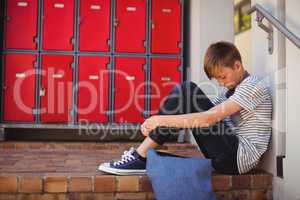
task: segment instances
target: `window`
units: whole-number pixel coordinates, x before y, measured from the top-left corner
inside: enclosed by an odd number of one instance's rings
[[[238,34],[251,28],[251,15],[248,15],[247,12],[250,9],[251,5],[251,1],[249,0],[243,0],[241,1],[235,5],[234,12],[234,30],[235,34]]]

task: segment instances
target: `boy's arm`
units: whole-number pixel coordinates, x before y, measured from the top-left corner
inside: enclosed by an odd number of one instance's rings
[[[195,128],[208,127],[223,119],[228,116],[230,116],[235,113],[241,110],[242,108],[240,105],[229,99],[222,103],[215,106],[209,110],[202,112],[185,114],[177,115],[158,115],[151,117],[145,121],[142,127],[145,133],[149,132],[157,127],[164,127],[187,128]]]

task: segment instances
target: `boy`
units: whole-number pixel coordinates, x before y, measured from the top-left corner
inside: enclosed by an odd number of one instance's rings
[[[272,106],[271,97],[265,83],[244,70],[240,54],[236,47],[232,44],[227,42],[218,42],[208,47],[204,60],[204,70],[209,79],[215,78],[221,87],[219,96],[210,101],[196,84],[189,82],[185,82],[176,86],[172,91],[164,102],[157,115],[150,117],[142,124],[141,129],[146,138],[135,151],[132,147],[129,151],[125,151],[122,157],[119,161],[104,163],[99,166],[99,170],[110,173],[122,175],[138,174],[145,173],[146,161],[146,156],[148,148],[155,148],[167,141],[170,134],[169,128],[187,128],[191,129],[194,137],[204,156],[212,160],[212,165],[217,172],[228,174],[240,174],[248,172],[256,166],[263,153],[267,150],[271,134],[271,120]]]

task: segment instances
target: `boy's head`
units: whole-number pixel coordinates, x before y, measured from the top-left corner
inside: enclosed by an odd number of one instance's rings
[[[230,89],[234,89],[241,81],[243,79],[244,71],[240,54],[238,50],[232,43],[222,41],[210,45],[206,52],[204,60],[204,68],[205,72],[209,79],[213,78],[217,80],[219,84]]]

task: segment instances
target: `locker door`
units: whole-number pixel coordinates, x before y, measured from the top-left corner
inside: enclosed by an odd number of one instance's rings
[[[116,8],[115,31],[115,39],[116,45],[115,52],[138,52],[142,53],[145,52],[146,28],[146,0],[117,0]]]
[[[79,37],[80,35],[79,43],[79,47],[80,51],[109,51],[110,27],[110,0],[80,0],[80,25],[79,32],[80,30]]]
[[[14,54],[8,54],[4,56],[4,68],[5,72],[4,91],[4,121],[19,121],[34,122],[34,116],[33,111],[35,104],[35,86],[36,88],[35,79],[35,71],[34,64],[36,61],[36,55]]]
[[[40,92],[41,100],[41,122],[67,122],[71,120],[72,98],[72,70],[73,56],[51,55],[42,55],[42,83]]]
[[[107,66],[110,62],[109,57],[102,57],[81,56],[79,59],[79,63],[78,72],[79,76],[78,81],[78,109],[77,107],[78,121],[86,120],[93,122],[107,122],[108,120],[106,113],[109,109],[109,70],[107,70]]]
[[[152,58],[151,61],[151,95],[150,99],[151,103],[151,109],[150,107],[151,113],[152,115],[157,113],[160,107],[160,106],[176,84],[180,83],[181,77],[181,73],[179,68],[181,64],[181,63],[180,59],[172,58]]]
[[[152,14],[151,37],[151,53],[180,53],[181,31],[181,5],[180,0],[152,0]]]
[[[43,49],[48,50],[73,50],[73,37],[74,33],[73,29],[74,25],[74,0],[44,0],[44,4],[43,27]]]
[[[120,58],[116,58],[115,65],[115,118],[115,122],[122,123],[136,123],[144,121],[143,113],[145,108],[144,96],[145,92],[145,83],[144,66],[146,62],[146,58],[122,58],[118,57]]]
[[[37,29],[38,7],[38,0],[7,0],[6,12],[5,29],[5,39],[4,44],[6,49],[27,49],[36,50],[37,48],[36,40],[37,34]]]

